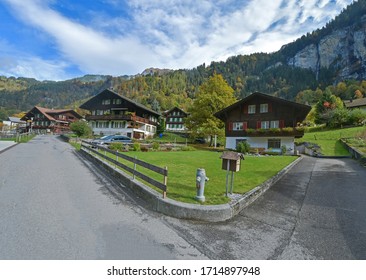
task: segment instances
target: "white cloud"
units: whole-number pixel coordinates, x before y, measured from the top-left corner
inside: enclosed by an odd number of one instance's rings
[[[77,65],[81,71],[88,73],[120,75],[137,73],[148,67],[173,68],[192,68],[204,62],[208,63],[214,60],[223,60],[232,55],[276,51],[283,45],[314,29],[322,26],[352,0],[339,0],[335,2],[330,0],[291,0],[287,1],[277,0],[253,0],[243,1],[227,0],[215,1],[205,0],[201,1],[191,0],[132,0],[128,2],[131,21],[127,23],[125,18],[94,14],[92,25],[84,25],[57,12],[48,5],[54,0],[5,0],[13,9],[16,16],[26,24],[30,24],[53,38],[64,62],[57,63],[48,61],[40,64],[45,66],[54,65],[63,68],[71,64]],[[117,0],[104,0],[110,5],[119,5]],[[109,27],[113,31],[120,29],[120,32],[108,32]],[[20,67],[18,71],[25,71],[26,67]]]

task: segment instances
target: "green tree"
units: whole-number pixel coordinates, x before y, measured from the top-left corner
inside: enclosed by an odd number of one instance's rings
[[[196,99],[194,101],[192,106],[189,111],[190,115],[186,120],[186,126],[194,137],[201,136],[211,138],[210,145],[212,145],[214,135],[223,136],[224,134],[224,123],[220,120],[216,118],[213,114],[234,103],[237,100],[234,96],[234,91],[227,83],[220,74],[215,74],[200,86]]]
[[[70,127],[71,131],[72,131],[79,137],[87,137],[91,135],[92,134],[92,130],[89,125],[84,121],[82,119],[71,124]]]
[[[336,109],[340,109],[343,108],[343,103],[341,99],[332,94],[332,93],[329,88],[327,88],[315,106],[316,113],[315,114],[315,122],[318,124],[326,123],[328,126],[330,122],[332,117],[332,111]]]

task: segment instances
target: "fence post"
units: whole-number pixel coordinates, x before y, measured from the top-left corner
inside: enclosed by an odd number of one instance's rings
[[[167,188],[167,180],[168,178],[166,174],[165,173],[164,176],[164,184]],[[163,199],[165,199],[167,194],[166,195],[166,191],[163,191]],[[166,173],[167,173],[168,169],[168,168],[169,167],[165,166]]]
[[[135,180],[135,176],[136,166],[136,161],[137,157],[135,155],[134,159],[133,163],[134,161],[134,169],[133,176],[133,180]]]

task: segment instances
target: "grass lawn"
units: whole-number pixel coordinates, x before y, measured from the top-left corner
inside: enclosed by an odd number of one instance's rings
[[[179,201],[191,203],[199,203],[195,200],[196,190],[196,186],[195,181],[197,168],[205,168],[207,177],[210,179],[206,184],[205,190],[206,204],[221,204],[230,201],[225,197],[226,183],[226,171],[221,170],[221,161],[220,157],[221,153],[205,151],[182,151],[180,152],[129,152],[125,154],[132,157],[136,156],[139,159],[161,167],[168,166],[168,186],[167,195],[168,197]],[[283,168],[296,159],[296,157],[284,156],[277,156],[261,157],[247,156],[242,162],[241,171],[234,174],[234,192],[242,194],[247,192],[276,174]],[[154,174],[141,167],[136,169],[150,175],[158,180],[162,181],[162,175]],[[126,164],[126,162],[121,159],[119,160]]]
[[[343,146],[339,140],[341,138],[353,138],[359,133],[366,130],[366,127],[354,127],[350,128],[331,130],[327,130],[315,132],[306,132],[303,138],[298,139],[298,142],[309,142],[317,144],[321,147],[323,155],[330,156],[339,156],[350,155],[347,151]]]

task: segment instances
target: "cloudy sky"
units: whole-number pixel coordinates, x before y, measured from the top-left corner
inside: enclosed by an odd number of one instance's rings
[[[349,4],[353,0],[0,0],[0,76],[32,77],[41,80],[63,80],[87,74],[130,75],[137,74],[150,67],[177,69],[195,67],[205,62],[225,60],[230,56],[258,52],[272,52],[277,50],[284,44],[291,42],[304,34],[323,26]]]

